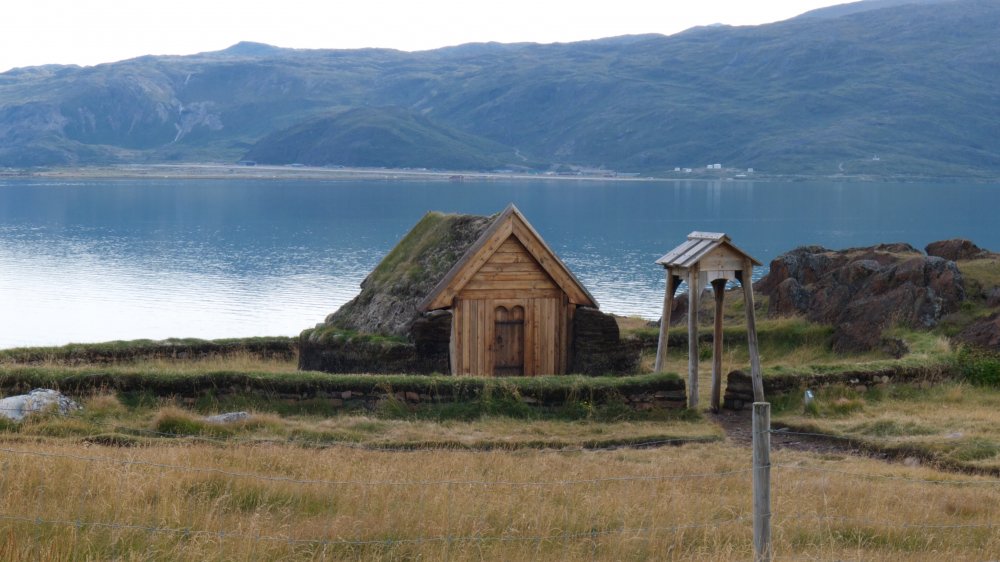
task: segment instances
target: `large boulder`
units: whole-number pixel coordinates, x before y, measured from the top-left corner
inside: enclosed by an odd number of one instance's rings
[[[979,247],[971,241],[966,239],[951,239],[941,241],[933,242],[927,245],[925,249],[928,255],[942,258],[953,261],[984,258],[990,257],[993,253]]]
[[[16,421],[20,421],[31,414],[38,413],[53,412],[65,415],[81,408],[75,401],[55,390],[49,389],[34,389],[27,394],[11,396],[0,399],[0,416]]]
[[[898,325],[924,329],[934,327],[943,315],[955,311],[965,296],[964,281],[954,262],[935,256],[926,256],[908,244],[885,244],[876,246],[835,251],[817,246],[800,247],[771,261],[770,272],[756,284],[756,289],[769,298],[769,316],[803,315],[812,321],[834,325],[834,348],[839,351],[867,351],[886,345],[881,335],[886,328]]]

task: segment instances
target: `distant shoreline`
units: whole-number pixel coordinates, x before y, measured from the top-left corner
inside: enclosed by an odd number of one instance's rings
[[[283,165],[251,165],[208,163],[186,163],[182,164],[128,164],[0,170],[0,178],[99,179],[203,179],[365,181],[429,181],[452,182],[475,181],[541,181],[668,182],[700,181],[711,182],[738,182],[759,181],[788,183],[811,182],[876,183],[966,183],[987,184],[1000,183],[1000,178],[958,177],[879,176],[871,175],[788,175],[757,173],[748,174],[727,169],[712,175],[699,171],[681,176],[643,176],[611,172],[549,173],[456,171],[386,168],[295,166]]]
[[[85,167],[51,168],[0,173],[0,177],[91,179],[186,179],[325,180],[337,181],[352,180],[381,181],[440,181],[444,182],[513,180],[518,181],[554,180],[559,181],[663,181],[663,178],[587,174],[573,175],[455,171],[408,169],[291,166],[277,165],[201,164],[153,164],[149,165],[116,165]]]

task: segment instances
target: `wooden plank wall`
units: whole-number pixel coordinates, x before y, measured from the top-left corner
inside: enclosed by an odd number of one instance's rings
[[[493,349],[495,334],[495,311],[498,306],[506,307],[523,306],[525,311],[524,375],[564,373],[568,363],[569,325],[569,306],[566,296],[517,239],[512,237],[507,240],[466,285],[458,296],[453,311],[453,373],[463,375],[492,375],[494,367]]]
[[[534,298],[529,299],[490,299],[458,300],[453,317],[455,337],[453,343],[454,373],[464,375],[492,375],[494,370],[495,310],[501,306],[510,309],[515,306],[521,306],[525,309],[524,330],[524,375],[564,374],[567,364],[569,318],[562,298]]]

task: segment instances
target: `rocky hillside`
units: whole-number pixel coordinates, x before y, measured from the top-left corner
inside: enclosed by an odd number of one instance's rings
[[[842,351],[863,351],[880,348],[891,353],[902,353],[898,342],[883,337],[885,329],[897,326],[920,329],[938,328],[958,342],[1000,353],[1000,254],[979,247],[969,240],[954,239],[930,243],[923,253],[907,244],[889,244],[835,251],[816,246],[797,248],[771,261],[769,274],[755,284],[755,290],[768,297],[768,314],[772,316],[802,315],[811,320],[835,326],[833,347]]]
[[[841,9],[821,11],[767,26],[698,28],[672,36],[635,36],[565,44],[478,44],[414,53],[373,49],[345,51],[284,49],[244,43],[222,51],[182,57],[146,57],[93,67],[49,66],[18,69],[0,74],[0,167],[127,162],[227,161],[250,157],[265,163],[351,164],[463,169],[519,168],[542,169],[564,165],[671,174],[675,166],[701,168],[708,162],[778,174],[987,177],[1000,176],[1000,42],[1000,4],[992,0],[916,1],[883,0]]]
[[[769,273],[755,285],[755,289],[769,298],[768,314],[772,316],[803,315],[812,321],[835,326],[833,349],[840,351],[866,351],[882,346],[891,348],[892,343],[882,339],[884,329],[896,326],[926,329],[936,326],[943,316],[956,311],[966,296],[964,279],[954,261],[935,256],[926,255],[907,244],[885,244],[877,246],[834,251],[816,246],[802,247],[781,255],[771,262]]]

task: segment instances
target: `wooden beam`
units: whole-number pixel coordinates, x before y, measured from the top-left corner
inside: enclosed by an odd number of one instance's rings
[[[467,284],[460,294],[466,291],[487,290],[492,291],[515,290],[545,290],[559,288],[548,279],[542,280],[520,280],[516,281],[494,280],[483,280],[475,279]]]
[[[665,362],[668,345],[668,334],[674,295],[679,284],[679,277],[675,276],[672,268],[665,268],[666,276],[666,286],[661,317],[659,338],[655,363],[654,372],[662,372],[663,363]]]
[[[753,263],[748,257],[744,262],[743,270],[739,274],[741,284],[744,292],[748,345],[751,364],[751,375],[755,402],[765,402],[762,378],[762,371],[760,363],[758,342],[755,324],[755,316],[752,283],[752,273]]]
[[[713,343],[712,387],[711,396],[711,408],[713,412],[718,412],[721,407],[721,390],[723,339],[723,305],[727,280],[723,279],[716,279],[711,282],[715,299],[715,309]]]
[[[563,294],[561,290],[556,288],[542,289],[505,289],[465,289],[458,294],[458,298],[470,300],[483,299],[517,299],[540,298],[557,298]]]
[[[696,409],[698,404],[698,303],[701,291],[699,269],[697,263],[688,269],[688,318],[689,360],[688,403],[688,409]]]

